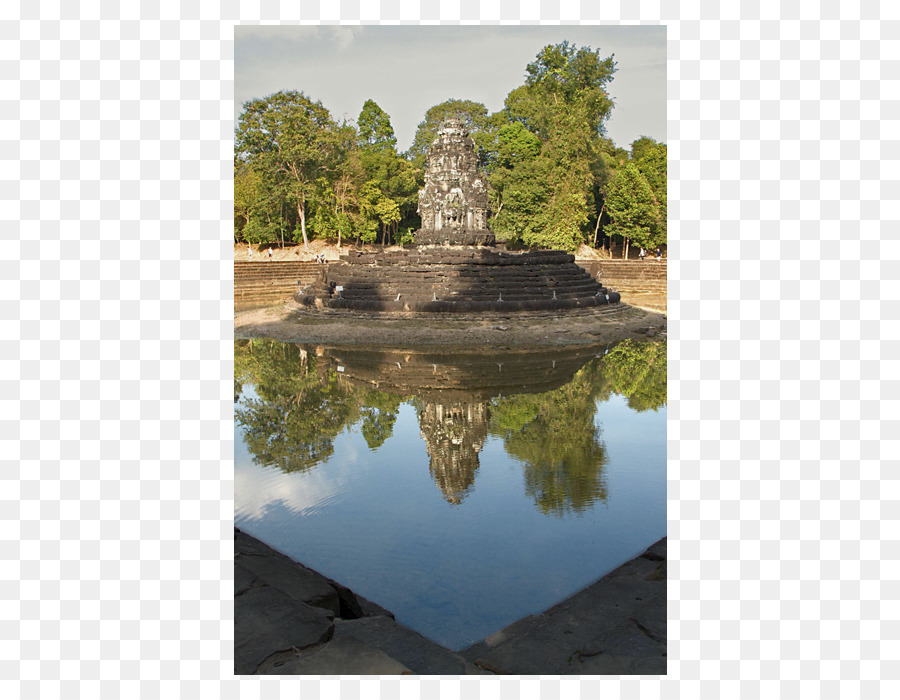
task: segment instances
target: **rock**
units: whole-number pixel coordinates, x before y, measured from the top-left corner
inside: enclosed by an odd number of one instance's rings
[[[602,640],[594,641],[591,646],[575,654],[572,664],[572,673],[584,675],[662,675],[666,673],[666,645],[647,636],[634,622],[629,620],[616,628]]]
[[[458,655],[431,641],[414,631],[389,618],[380,616],[363,618],[355,620],[335,620],[334,639],[351,636],[383,652],[390,657],[398,661],[418,675],[462,675],[479,672]]]
[[[235,562],[249,572],[257,576],[269,585],[296,601],[327,609],[334,615],[340,615],[340,601],[337,591],[329,584],[327,579],[316,572],[305,567],[243,532],[237,531],[235,535]]]
[[[293,659],[274,667],[271,672],[281,675],[409,675],[413,672],[402,664],[381,651],[349,635],[334,639],[321,647],[307,654],[301,653]]]
[[[393,613],[379,605],[356,594],[352,590],[332,579],[326,579],[329,584],[338,592],[340,608],[339,617],[343,619],[356,619],[361,617],[382,615],[394,619]]]
[[[269,656],[295,647],[299,649],[324,642],[331,638],[334,627],[333,616],[326,610],[295,601],[280,591],[268,586],[260,586],[251,588],[235,599],[235,675],[252,674]]]
[[[667,538],[664,538],[659,541],[648,548],[641,556],[654,561],[666,561],[667,557]]]
[[[248,590],[255,585],[261,585],[261,581],[251,572],[237,564],[235,566],[235,579],[234,594],[236,598]]]

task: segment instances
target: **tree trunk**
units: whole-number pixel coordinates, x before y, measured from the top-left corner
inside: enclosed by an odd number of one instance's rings
[[[303,240],[304,248],[308,248],[308,239],[306,231],[305,214],[305,204],[302,198],[298,198],[298,214],[300,219],[301,227],[301,231]]]
[[[597,240],[599,227],[605,205],[605,203],[599,212],[595,228],[593,240],[593,247],[596,248],[597,246]]]
[[[344,204],[341,200],[341,216],[339,220],[337,246],[339,250],[341,248],[342,232],[341,225],[344,220],[343,216],[344,214]]]

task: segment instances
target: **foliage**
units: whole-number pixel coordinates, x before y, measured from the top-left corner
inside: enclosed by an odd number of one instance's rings
[[[650,248],[666,242],[666,146],[644,136],[633,142],[630,154],[603,135],[613,104],[607,89],[617,69],[613,57],[565,42],[543,47],[526,69],[524,83],[507,94],[503,109],[491,115],[483,103],[453,98],[427,109],[408,152],[398,155],[390,117],[373,99],[366,100],[355,124],[337,123],[322,104],[297,91],[284,91],[245,103],[235,134],[234,240],[265,244],[286,235],[306,244],[311,236],[340,243],[348,238],[366,242],[410,243],[419,224],[416,192],[424,183],[425,157],[444,118],[457,117],[476,144],[480,167],[485,171],[493,219],[489,222],[499,240],[531,247],[575,250],[585,239],[595,244],[602,224],[604,234],[624,237]],[[624,172],[630,163],[640,176]]]
[[[597,185],[604,176],[605,169],[600,147],[603,125],[613,106],[605,87],[616,71],[612,57],[602,59],[598,52],[585,48],[577,49],[564,40],[561,44],[546,46],[527,68],[526,84],[510,92],[505,101],[505,115],[509,123],[497,129],[495,142],[497,153],[489,177],[497,213],[493,225],[500,238],[532,246],[575,250],[585,239]]]
[[[642,137],[632,143],[631,152],[631,158],[650,186],[657,205],[659,217],[657,241],[655,245],[660,245],[666,243],[667,195],[667,145],[646,137]]]
[[[380,226],[382,233],[382,242],[386,242],[390,232],[397,233],[397,224],[402,220],[404,211],[408,214],[410,209],[414,208],[418,189],[413,166],[397,154],[395,146],[396,142],[388,115],[373,101],[367,100],[359,117],[360,133],[355,159],[360,217],[358,232],[360,239],[366,242],[374,241]]]
[[[236,155],[264,176],[270,184],[295,202],[303,241],[307,244],[306,222],[307,208],[314,199],[321,178],[334,179],[348,146],[348,139],[352,131],[337,125],[320,102],[314,102],[300,92],[286,91],[245,103],[236,132]]]
[[[665,242],[665,225],[659,203],[648,181],[633,162],[629,162],[618,171],[606,194],[606,205],[611,221],[605,228],[607,235],[624,237],[645,248],[652,248]]]
[[[396,148],[396,140],[389,116],[379,105],[369,98],[364,104],[361,112],[357,121],[358,135],[357,143],[361,147]]]

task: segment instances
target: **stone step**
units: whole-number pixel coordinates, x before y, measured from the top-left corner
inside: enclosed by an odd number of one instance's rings
[[[383,653],[419,675],[455,675],[484,674],[485,672],[455,653],[429,640],[418,633],[387,617],[379,616],[348,620],[335,620],[334,641],[350,638],[355,639]]]
[[[394,283],[377,284],[349,282],[342,285],[344,296],[352,294],[394,296],[398,294],[409,296],[430,296],[432,292],[445,295],[457,295],[490,298],[496,298],[498,294],[510,295],[521,294],[535,294],[552,296],[555,290],[556,294],[567,293],[581,294],[596,293],[603,286],[595,282],[591,281],[586,283],[562,285],[548,284],[520,285],[494,285],[486,284],[475,286],[463,286],[436,284],[424,284],[418,285]]]
[[[461,656],[494,673],[522,675],[593,674],[666,674],[666,543],[664,539],[587,588],[541,614],[518,621],[473,646],[459,652]]]

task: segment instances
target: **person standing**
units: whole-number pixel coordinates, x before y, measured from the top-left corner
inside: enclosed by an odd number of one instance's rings
[[[646,253],[645,249],[642,247],[640,249],[640,257],[643,263]]]
[[[271,261],[273,258],[273,250],[270,246],[270,248],[268,248],[268,252],[269,260]]]
[[[661,249],[658,247],[657,246],[656,252],[657,260],[660,261],[661,261]]]
[[[252,259],[253,255],[253,253],[251,245],[248,242],[248,258],[251,259]]]

